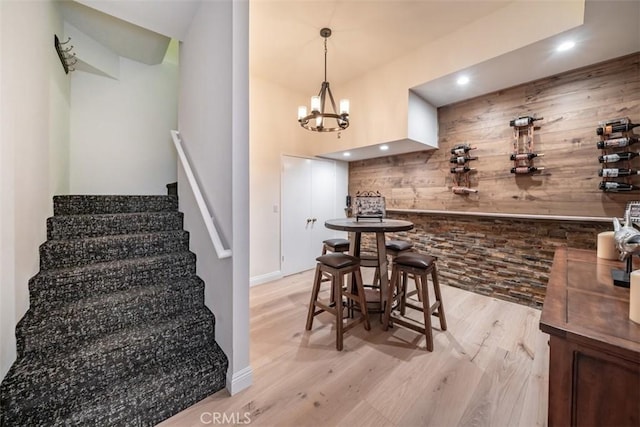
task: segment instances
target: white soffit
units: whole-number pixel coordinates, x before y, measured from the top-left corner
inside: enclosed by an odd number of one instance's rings
[[[411,89],[436,107],[442,106],[575,69],[640,51],[640,1],[615,0],[587,0],[585,4],[585,24],[557,35],[467,68],[427,82]],[[566,40],[573,40],[576,44],[573,49],[562,52],[555,51],[558,45]],[[470,82],[462,87],[456,83],[458,76],[469,76]],[[602,16],[616,14],[615,22],[603,23]]]

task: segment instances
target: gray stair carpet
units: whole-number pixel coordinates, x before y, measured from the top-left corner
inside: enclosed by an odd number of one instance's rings
[[[215,317],[204,304],[204,283],[195,275],[195,255],[189,251],[189,240],[175,196],[54,196],[54,217],[47,219],[47,241],[40,246],[40,272],[29,281],[30,308],[16,326],[17,358],[0,385],[0,426],[54,426],[59,425],[152,426],[225,387],[228,359],[215,341]]]

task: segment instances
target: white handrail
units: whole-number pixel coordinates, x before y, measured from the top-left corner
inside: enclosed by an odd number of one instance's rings
[[[175,130],[170,131],[179,158],[196,201],[213,245],[219,259],[229,258],[233,255],[231,249],[224,248],[218,232],[207,207],[188,160],[182,147],[179,132]]]

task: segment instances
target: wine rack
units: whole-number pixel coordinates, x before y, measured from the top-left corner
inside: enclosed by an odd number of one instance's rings
[[[473,171],[476,169],[469,166],[469,162],[477,159],[477,157],[472,157],[468,152],[475,149],[478,147],[472,147],[467,144],[460,144],[453,147],[451,151],[452,156],[449,162],[453,164],[450,170],[453,175],[454,173],[452,192],[461,195],[473,193],[478,193],[478,189],[472,189],[470,186],[469,172]]]
[[[599,189],[605,192],[627,192],[640,190],[640,187],[633,184],[632,178],[640,173],[637,169],[631,169],[631,163],[634,158],[639,156],[638,152],[629,148],[638,142],[637,136],[631,130],[639,125],[634,125],[628,117],[611,119],[599,122],[595,133],[601,138],[597,143],[597,148],[601,150],[601,154],[599,160],[601,167],[597,174],[603,179],[599,184]]]
[[[513,161],[513,166],[510,173],[519,174],[531,174],[545,169],[542,167],[538,167],[534,166],[534,162],[535,158],[544,156],[534,152],[534,134],[536,126],[535,122],[543,119],[543,117],[538,118],[531,116],[521,116],[510,121],[510,125],[514,130],[512,152],[509,159]]]

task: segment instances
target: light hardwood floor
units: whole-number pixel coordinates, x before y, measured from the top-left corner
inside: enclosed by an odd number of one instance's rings
[[[251,288],[251,365],[253,369],[253,386],[231,397],[225,390],[215,394],[160,424],[164,427],[233,424],[248,424],[260,426],[534,426],[546,424],[549,349],[547,335],[540,332],[538,326],[540,314],[538,310],[444,286],[442,290],[448,328],[445,332],[439,330],[439,321],[434,317],[434,352],[426,352],[424,336],[398,326],[384,333],[377,316],[372,316],[372,329],[367,333],[361,324],[346,333],[343,352],[335,351],[335,331],[332,318],[327,312],[316,317],[312,331],[308,332],[304,329],[313,275],[310,271]]]

